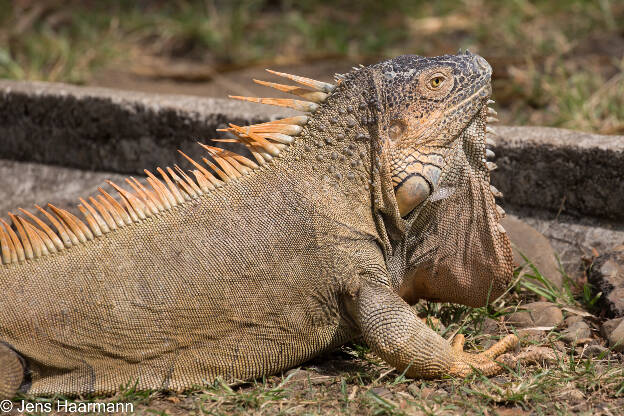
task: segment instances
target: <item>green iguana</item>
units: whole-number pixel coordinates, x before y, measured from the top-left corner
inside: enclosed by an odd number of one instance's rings
[[[461,334],[451,344],[423,323],[409,305],[421,298],[479,306],[503,293],[509,283],[513,268],[510,244],[498,220],[504,215],[495,203],[496,190],[490,186],[486,123],[494,112],[489,108],[491,67],[480,55],[461,53],[438,57],[403,56],[337,76],[337,85],[271,71],[300,85],[294,86],[257,81],[302,98],[286,99],[235,97],[250,101],[290,107],[310,114],[245,127],[230,125],[231,139],[246,146],[255,159],[203,144],[209,156],[200,163],[187,157],[195,169],[157,169],[160,179],[147,170],[146,183],[129,178],[127,190],[110,182],[119,195],[117,199],[102,189],[97,197],[79,200],[83,219],[50,204],[38,217],[25,209],[1,222],[0,309],[0,397],[11,397],[19,390],[38,395],[108,394],[136,381],[138,389],[185,389],[217,378],[248,379],[288,369],[360,335],[381,358],[412,377],[465,376],[475,368],[490,376],[502,370],[493,358],[518,344],[515,335],[509,335],[481,354],[465,354]]]

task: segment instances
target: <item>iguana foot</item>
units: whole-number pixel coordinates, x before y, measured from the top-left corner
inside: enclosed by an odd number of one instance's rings
[[[494,358],[516,347],[519,342],[518,337],[512,334],[508,335],[484,352],[477,354],[464,353],[463,349],[465,340],[463,334],[458,334],[452,339],[451,347],[456,359],[449,372],[451,376],[465,377],[474,370],[478,371],[487,376],[491,376],[499,373],[503,370],[502,366],[494,361]]]
[[[22,361],[18,355],[14,351],[4,344],[0,343],[0,400],[10,399],[14,397],[23,380],[24,372]]]

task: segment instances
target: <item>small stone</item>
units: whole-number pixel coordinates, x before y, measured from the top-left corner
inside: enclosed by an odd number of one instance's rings
[[[440,397],[444,397],[448,396],[448,392],[446,390],[442,389],[439,389],[434,392],[434,396]]]
[[[624,322],[624,318],[614,318],[616,319],[611,319],[604,322],[601,326],[600,332],[601,334],[604,338],[608,338],[608,337],[623,320]]]
[[[419,396],[423,399],[427,399],[434,391],[432,388],[428,387],[423,387],[421,390],[421,396]]]
[[[583,350],[581,356],[584,358],[601,357],[606,357],[609,353],[609,349],[603,346],[596,344],[590,344],[592,345],[587,345]]]
[[[341,180],[342,179],[342,175],[341,173],[337,173],[336,172],[335,177],[337,180]]]
[[[557,287],[561,288],[563,283],[562,275],[559,270],[555,252],[548,239],[535,229],[512,215],[508,215],[499,222],[507,232],[509,238],[513,244],[512,247],[514,262],[520,266],[524,266],[521,274],[532,273],[531,269],[520,253],[524,254],[528,260],[532,262],[539,272]]]
[[[565,343],[559,340],[553,340],[551,345],[553,349],[559,352],[568,354],[567,353],[567,347]],[[543,335],[541,334],[535,338],[533,342],[543,342]]]
[[[602,292],[603,295],[598,299],[598,305],[603,309],[607,311],[607,315],[614,318],[624,316],[624,251],[615,249],[600,256],[594,261],[587,280],[596,288],[596,292]]]
[[[388,388],[382,387],[376,387],[369,390],[373,393],[382,398],[389,398],[393,397],[391,392]]]
[[[309,378],[310,384],[315,385],[322,385],[327,386],[331,384],[334,377],[321,375],[319,374],[315,374],[315,375]]]
[[[336,135],[336,139],[339,140],[343,140],[345,136],[344,135],[343,133],[339,133]]]
[[[591,337],[591,331],[588,325],[583,321],[578,321],[569,326],[566,330],[562,331],[562,335],[561,339],[565,342],[570,343],[575,343],[581,340],[585,340]]]
[[[286,373],[286,377],[290,377],[288,382],[294,383],[299,381],[303,381],[307,382],[308,378],[309,378],[315,374],[299,368],[295,368],[297,369],[292,369],[290,370]]]
[[[563,315],[561,310],[556,305],[549,302],[533,302],[519,307],[517,311],[507,316],[507,323],[520,328],[537,327],[555,327],[559,325],[563,322]]]
[[[482,341],[479,343],[480,347],[486,350],[493,346],[497,341],[497,340],[491,338]]]
[[[495,335],[499,333],[500,331],[500,326],[499,322],[491,318],[487,317],[486,317],[481,324],[480,332],[485,333],[483,334]]]
[[[355,177],[355,175],[351,172],[350,171],[347,175],[347,177],[349,180],[353,180]]]
[[[319,154],[317,156],[316,154],[316,159],[317,161],[321,161],[323,160],[323,156]]]
[[[407,388],[408,392],[414,397],[420,397],[421,390],[420,387],[419,383],[415,382],[413,382],[409,384]]]
[[[579,315],[570,315],[572,316],[568,316],[564,321],[564,324],[568,327],[578,322],[579,322],[583,321],[583,317]]]
[[[572,389],[564,392],[558,397],[561,399],[567,401],[575,402],[579,402],[585,399],[584,395],[583,394],[580,390],[576,389]]]
[[[328,170],[330,173],[334,173],[336,169],[335,166],[331,165],[332,166],[329,166]]]
[[[607,337],[609,343],[609,347],[618,352],[624,352],[624,320],[619,323],[619,324]]]
[[[333,142],[333,140],[332,139],[328,137],[329,138],[325,138],[325,142],[328,144],[332,144]]]

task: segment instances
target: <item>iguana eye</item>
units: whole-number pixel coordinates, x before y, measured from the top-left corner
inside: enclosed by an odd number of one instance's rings
[[[418,91],[425,97],[439,99],[447,95],[453,90],[454,80],[452,70],[446,67],[434,67],[422,73],[418,81]]]
[[[440,76],[436,76],[432,78],[431,78],[429,83],[431,88],[434,89],[438,89],[444,80],[444,77]]]

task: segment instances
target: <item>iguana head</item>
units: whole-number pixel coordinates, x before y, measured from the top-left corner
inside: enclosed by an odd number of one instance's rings
[[[401,233],[403,276],[399,280],[401,294],[409,301],[425,298],[461,303],[476,306],[496,298],[508,285],[513,269],[510,245],[504,230],[498,222],[503,212],[495,203],[489,172],[494,165],[486,160],[486,127],[489,108],[491,68],[483,57],[467,53],[430,58],[415,56],[402,56],[371,67],[377,90],[384,107],[378,126],[385,174],[396,202],[396,221],[404,221]]]

